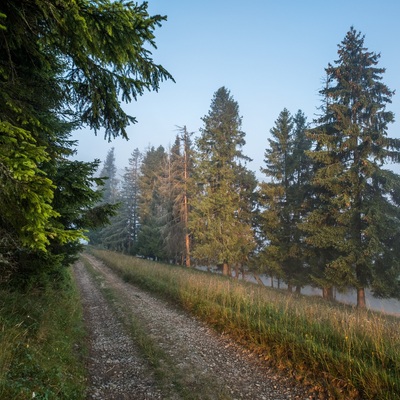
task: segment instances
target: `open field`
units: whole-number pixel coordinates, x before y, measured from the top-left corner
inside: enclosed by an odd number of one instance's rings
[[[267,362],[288,371],[304,382],[312,382],[329,389],[334,398],[400,399],[400,319],[378,313],[358,310],[348,306],[329,303],[313,297],[289,295],[283,292],[179,267],[169,266],[105,251],[93,250],[94,254],[120,273],[124,278],[179,304],[219,330],[229,334],[242,344],[256,352]]]
[[[400,317],[400,300],[394,299],[387,299],[375,298],[370,290],[366,288],[366,304],[368,309],[375,311],[379,311]],[[356,305],[357,301],[357,294],[355,289],[350,288],[343,292],[335,291],[334,294],[336,301],[346,304],[352,305]],[[311,286],[302,287],[301,293],[303,294],[322,297],[322,290]],[[260,274],[259,277],[265,286],[271,287],[271,278],[268,276]],[[274,279],[274,287],[277,288],[286,289],[287,285]],[[251,274],[247,274],[245,279],[256,284],[256,281]]]

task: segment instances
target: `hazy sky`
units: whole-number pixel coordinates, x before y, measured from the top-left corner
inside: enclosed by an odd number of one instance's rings
[[[343,39],[351,26],[365,35],[365,45],[369,50],[382,54],[378,66],[387,68],[382,81],[397,93],[388,109],[395,113],[396,122],[389,127],[389,137],[400,137],[400,0],[338,0],[334,1],[318,0],[213,0],[149,0],[149,13],[168,15],[168,20],[154,32],[158,49],[153,51],[154,62],[161,64],[174,76],[176,82],[163,82],[158,93],[147,93],[136,101],[124,107],[127,112],[137,118],[138,123],[128,128],[130,140],[116,139],[110,143],[106,142],[101,133],[96,138],[93,132],[82,130],[74,134],[73,138],[79,140],[77,159],[89,161],[99,157],[103,162],[109,149],[115,147],[116,163],[119,168],[126,166],[128,159],[135,147],[143,151],[150,145],[167,147],[174,142],[177,126],[186,125],[189,131],[198,132],[203,125],[201,118],[208,113],[213,95],[222,86],[228,87],[234,99],[238,102],[247,144],[243,152],[254,160],[249,166],[260,177],[259,169],[262,165],[269,132],[279,114],[286,107],[293,115],[301,108],[311,123],[321,102],[318,92],[321,88],[326,66],[337,59],[337,46]],[[394,166],[396,172],[400,172],[400,167]]]

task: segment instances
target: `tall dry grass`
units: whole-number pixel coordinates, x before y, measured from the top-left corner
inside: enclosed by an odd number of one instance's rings
[[[178,303],[219,330],[230,334],[243,344],[259,354],[269,363],[281,368],[289,369],[302,381],[320,385],[335,398],[342,399],[358,398],[367,399],[400,399],[400,320],[394,317],[327,302],[317,298],[288,294],[284,292],[193,270],[160,264],[106,251],[92,250],[94,254],[128,280]]]

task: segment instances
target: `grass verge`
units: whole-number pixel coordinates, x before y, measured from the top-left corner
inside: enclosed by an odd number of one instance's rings
[[[374,312],[357,310],[351,307],[326,302],[319,298],[289,295],[280,291],[235,281],[218,276],[178,267],[160,264],[116,253],[92,249],[93,254],[102,260],[127,280],[178,303],[219,330],[224,331],[252,350],[257,352],[269,363],[281,368],[290,369],[302,382],[317,384],[329,393],[332,398],[343,399],[400,399],[400,319]]]
[[[0,290],[0,398],[9,400],[40,399],[71,399],[75,400],[84,399],[86,380],[83,357],[85,353],[85,334],[78,292],[72,280],[71,271],[67,271],[66,282],[56,289],[47,289],[43,291],[32,291],[25,293],[4,290]]]

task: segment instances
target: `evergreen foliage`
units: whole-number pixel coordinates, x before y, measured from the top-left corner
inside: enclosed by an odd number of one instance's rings
[[[290,292],[295,285],[298,290],[308,282],[302,237],[298,225],[303,217],[303,205],[307,192],[310,175],[310,163],[304,153],[311,148],[311,142],[305,137],[306,123],[306,116],[299,110],[294,119],[286,108],[279,115],[274,127],[270,131],[269,147],[265,152],[265,168],[260,169],[269,180],[260,184],[259,196],[260,212],[259,224],[262,242],[262,247],[258,259],[268,274],[284,280],[288,285]]]
[[[166,252],[169,259],[188,267],[191,265],[191,235],[189,229],[189,223],[191,208],[191,199],[193,191],[193,172],[194,152],[191,137],[194,134],[185,127],[180,128],[174,144],[170,150],[164,175],[165,179],[162,183],[162,190],[165,203],[166,219],[163,234]]]
[[[388,138],[388,127],[395,117],[387,108],[394,93],[381,81],[385,70],[377,66],[380,56],[364,47],[364,37],[352,27],[338,47],[338,59],[326,68],[326,85],[320,92],[322,96],[321,115],[310,130],[302,110],[292,116],[286,108],[282,111],[271,130],[262,171],[268,180],[257,185],[255,174],[247,169],[248,158],[242,152],[245,140],[238,104],[225,86],[217,90],[194,145],[186,127],[181,128],[169,153],[162,146],[149,148],[143,156],[136,148],[119,186],[113,148],[108,154],[99,178],[95,177],[100,161],[86,163],[69,160],[77,144],[69,139],[72,130],[87,126],[97,132],[104,128],[104,138],[127,137],[127,126],[137,120],[124,112],[120,102],[135,100],[146,91],[158,91],[161,81],[173,78],[163,67],[154,63],[149,49],[155,49],[154,31],[167,18],[159,15],[149,16],[146,3],[104,0],[56,2],[4,0],[0,7],[0,223],[0,281],[26,285],[44,285],[61,277],[60,268],[73,262],[87,230],[93,243],[114,250],[190,265],[192,261],[209,266],[222,265],[224,273],[244,265],[283,279],[290,289],[310,284],[323,288],[325,298],[332,297],[333,289],[356,288],[358,295],[358,306],[365,307],[365,289],[369,288],[378,297],[400,297],[400,176],[384,168],[387,162],[400,162],[400,140]]]
[[[68,140],[71,130],[86,126],[97,131],[103,127],[107,139],[120,135],[126,137],[126,127],[136,119],[126,114],[121,107],[120,100],[129,101],[136,98],[147,90],[158,90],[161,81],[172,78],[166,70],[153,62],[149,48],[155,47],[154,31],[166,17],[148,16],[146,2],[141,5],[132,2],[116,1],[68,1],[60,2],[3,0],[0,6],[0,205],[0,278],[30,281],[29,276],[54,268],[67,262],[79,248],[79,240],[84,238],[84,231],[96,223],[104,223],[112,211],[112,206],[94,207],[98,197],[91,188],[93,183],[101,184],[93,177],[98,163],[72,163],[66,158],[73,154],[75,143]],[[69,181],[69,177],[74,177],[75,182]]]
[[[118,250],[122,250],[121,242],[124,240],[125,222],[119,218],[120,199],[119,182],[117,178],[117,168],[115,162],[114,148],[111,148],[108,152],[102,169],[100,173],[101,185],[97,189],[99,199],[98,206],[108,206],[110,209],[110,218],[107,223],[96,226],[89,232],[88,236],[91,244],[97,245],[100,244],[107,249]]]
[[[200,262],[209,266],[220,264],[224,265],[224,273],[227,273],[230,266],[243,262],[254,247],[254,236],[251,226],[243,221],[241,213],[243,202],[241,197],[243,188],[237,175],[244,167],[240,164],[250,159],[244,156],[241,149],[245,143],[244,138],[245,134],[241,129],[242,120],[239,114],[239,106],[225,87],[221,87],[214,95],[208,115],[203,118],[204,126],[201,130],[201,135],[197,141],[198,157],[195,177],[198,189],[192,202],[192,218],[190,225],[194,240],[193,256]]]
[[[126,232],[124,239],[124,248],[126,252],[134,254],[138,238],[140,224],[139,219],[139,184],[142,155],[137,147],[132,153],[129,162],[129,166],[125,168],[123,183],[121,194],[121,202],[120,213],[125,223],[124,227]]]
[[[100,177],[104,178],[104,184],[101,188],[102,194],[102,199],[104,203],[116,204],[118,200],[119,194],[119,180],[117,177],[117,169],[115,161],[115,152],[113,147],[108,151],[107,156],[102,169],[100,173]]]
[[[168,154],[161,147],[149,149],[144,158],[139,177],[139,228],[136,251],[145,256],[189,264],[192,257],[198,263],[209,266],[222,265],[225,274],[232,267],[246,266],[284,280],[290,290],[309,284],[322,288],[324,297],[332,299],[334,287],[342,291],[351,286],[357,290],[359,307],[365,307],[365,289],[369,288],[378,297],[399,297],[400,255],[398,243],[400,236],[400,177],[393,172],[383,168],[384,163],[400,161],[400,140],[389,138],[387,134],[388,126],[394,119],[393,113],[385,109],[394,93],[382,82],[383,68],[377,67],[379,55],[364,48],[364,37],[352,27],[339,47],[337,61],[326,69],[326,85],[320,92],[323,98],[321,115],[310,129],[301,109],[293,116],[284,108],[270,132],[269,146],[265,152],[265,166],[262,170],[268,180],[259,184],[259,191],[255,193],[257,184],[254,174],[247,169],[242,149],[245,143],[238,105],[225,87],[218,89],[213,98],[209,112],[204,118],[194,153],[186,128],[182,128]],[[119,220],[120,240],[126,240],[128,221],[126,216]]]
[[[324,278],[332,285],[341,287],[348,286],[356,288],[358,295],[357,302],[359,307],[365,307],[365,287],[371,287],[379,296],[398,295],[400,260],[393,242],[399,238],[399,190],[400,176],[381,168],[388,161],[398,162],[400,158],[400,140],[388,138],[387,133],[388,126],[394,119],[393,113],[385,109],[390,102],[393,92],[381,82],[384,69],[377,66],[380,55],[369,51],[364,47],[364,37],[352,27],[338,48],[338,60],[327,68],[327,86],[320,91],[324,98],[324,113],[317,122],[317,127],[311,131],[310,136],[316,143],[316,150],[309,154],[317,168],[313,181],[319,201],[323,206],[311,212],[304,227],[308,234],[308,242],[318,249],[327,261],[320,265],[324,270]]]
[[[166,257],[163,234],[162,234],[165,218],[165,203],[162,194],[160,182],[164,175],[165,167],[167,156],[164,147],[160,146],[156,149],[152,146],[146,153],[143,158],[139,182],[139,213],[140,229],[138,234],[137,247],[137,253],[143,256],[158,259],[165,259]]]

